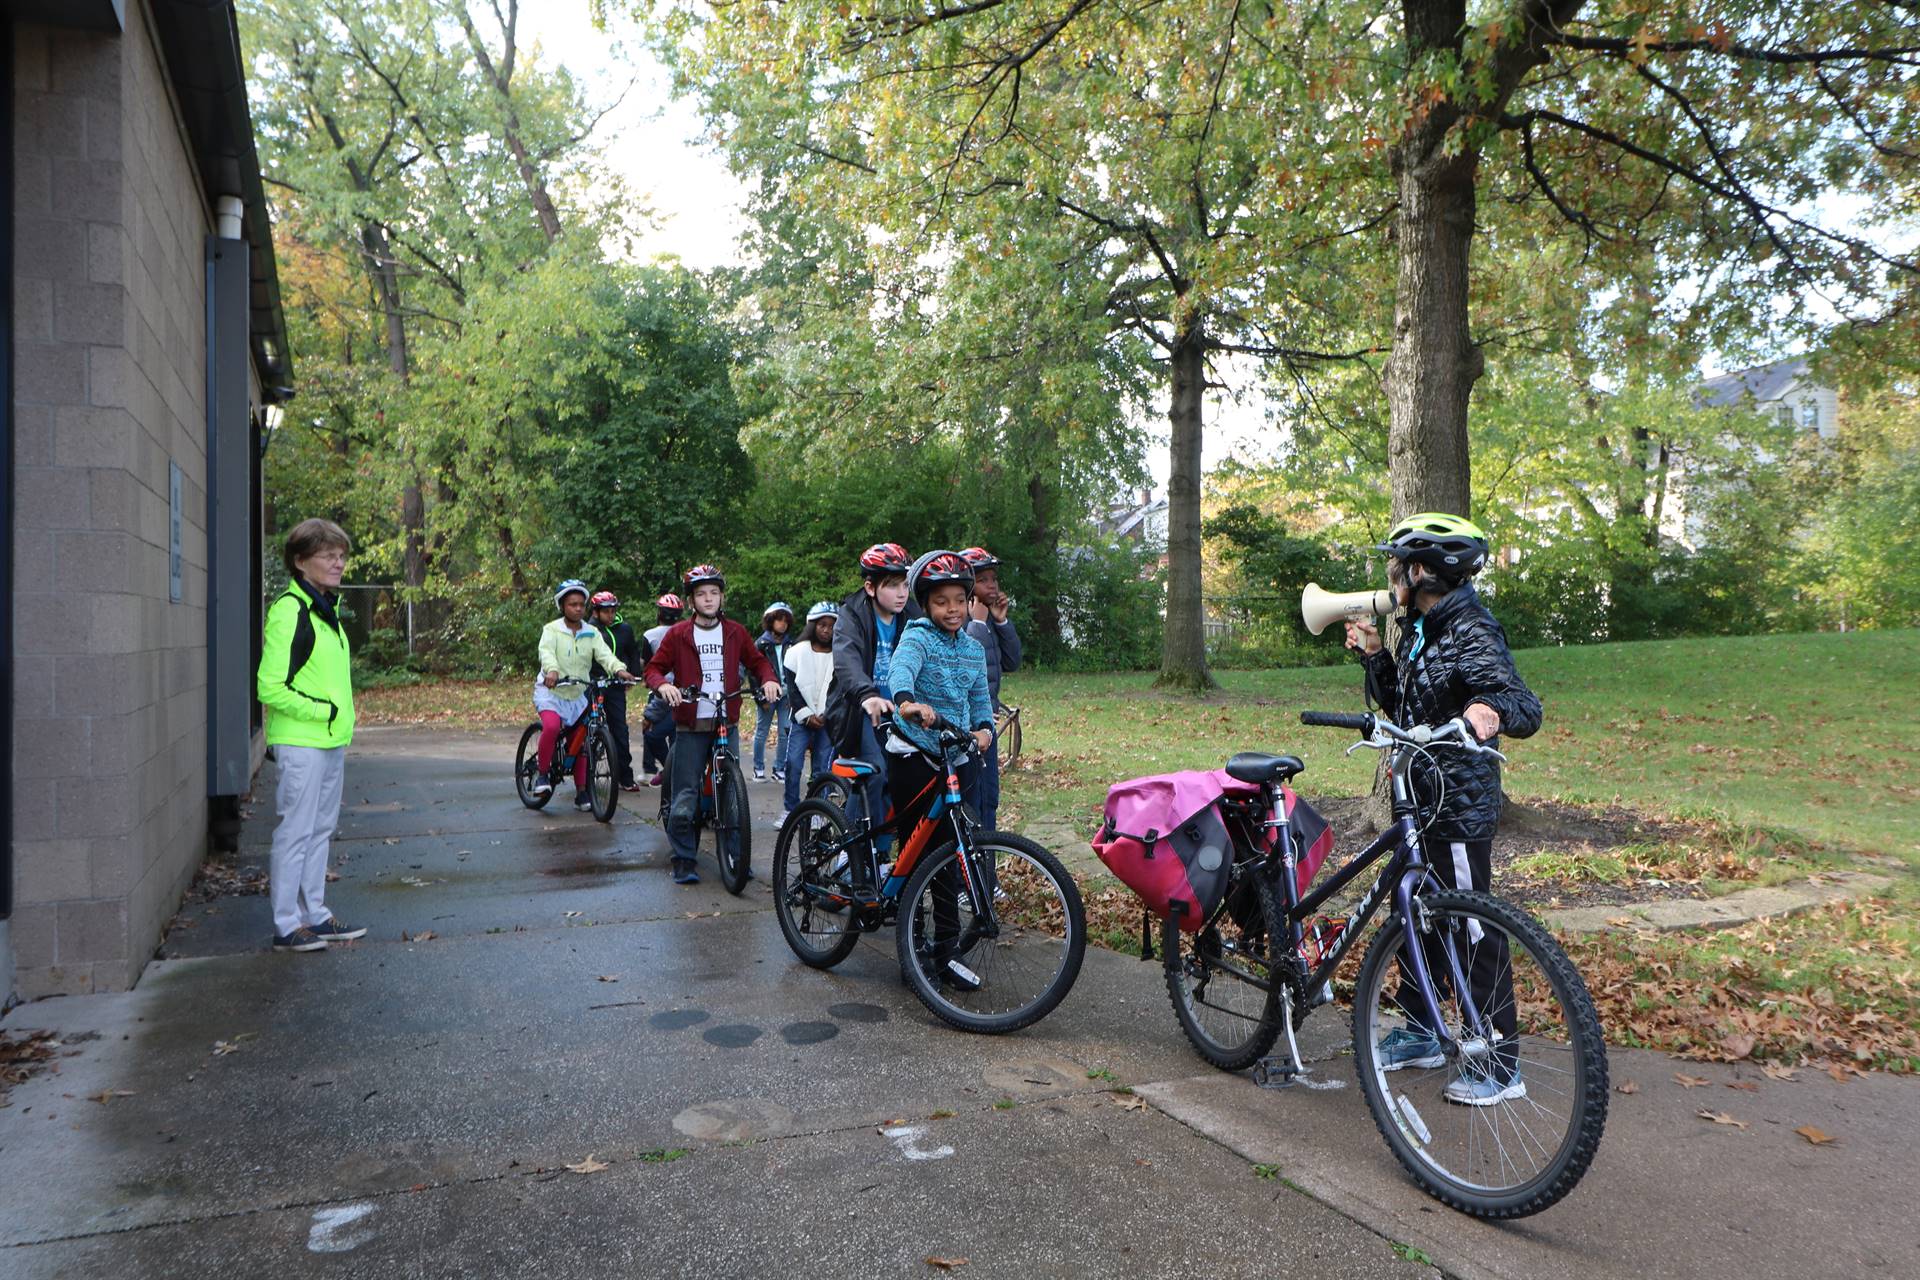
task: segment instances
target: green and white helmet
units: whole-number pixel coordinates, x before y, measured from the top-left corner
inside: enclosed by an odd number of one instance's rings
[[[1409,516],[1399,522],[1385,540],[1374,549],[1397,559],[1420,563],[1444,578],[1460,580],[1473,576],[1485,565],[1489,552],[1487,534],[1469,520],[1448,513],[1426,512]]]

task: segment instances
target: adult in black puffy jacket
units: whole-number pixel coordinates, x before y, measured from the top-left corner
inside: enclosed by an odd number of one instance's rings
[[[1389,718],[1403,726],[1438,726],[1463,717],[1481,742],[1493,744],[1501,734],[1523,739],[1539,729],[1542,704],[1517,674],[1503,630],[1481,601],[1470,580],[1487,560],[1488,544],[1483,531],[1461,517],[1426,512],[1403,520],[1377,549],[1389,556],[1389,582],[1404,613],[1396,651],[1387,653],[1372,622],[1347,623],[1348,646],[1362,652],[1369,694]],[[1423,809],[1433,820],[1426,833],[1426,852],[1442,880],[1459,889],[1491,890],[1491,847],[1503,804],[1499,763],[1491,756],[1441,749],[1432,753],[1439,770],[1416,770],[1412,778]],[[1514,1008],[1503,938],[1475,948],[1469,982],[1482,1008],[1492,1007],[1496,1027],[1505,1038],[1515,1034]],[[1501,1053],[1497,1071],[1458,1078],[1444,1090],[1448,1101],[1482,1107],[1525,1095],[1517,1060]],[[1408,1028],[1392,1030],[1379,1046],[1379,1061],[1388,1069],[1438,1067],[1444,1060],[1437,1042],[1410,1018]]]

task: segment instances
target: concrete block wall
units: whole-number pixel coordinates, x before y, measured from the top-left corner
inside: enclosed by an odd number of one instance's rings
[[[134,0],[121,35],[18,26],[15,41],[16,487],[15,959],[20,996],[126,989],[137,978],[204,851],[206,838],[206,636],[204,239],[211,221],[142,4]],[[184,600],[169,600],[169,462],[182,468]]]

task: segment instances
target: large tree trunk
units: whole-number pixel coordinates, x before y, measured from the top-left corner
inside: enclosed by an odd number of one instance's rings
[[[497,4],[494,11],[502,22],[504,45],[502,56],[496,65],[463,2],[459,10],[459,18],[477,62],[498,101],[502,117],[502,135],[508,146],[546,239],[551,244],[560,237],[561,226],[556,209],[542,175],[522,135],[521,124],[511,95],[511,84],[517,52],[516,41],[518,0],[510,0],[505,16],[501,16]]]
[[[1206,356],[1204,323],[1196,320],[1179,332],[1171,357],[1171,460],[1168,499],[1167,586],[1162,668],[1156,684],[1188,692],[1203,692],[1214,687],[1206,661],[1201,572],[1202,563],[1200,503]]]
[[[1430,129],[1416,129],[1396,148],[1393,165],[1399,194],[1397,225],[1398,258],[1393,348],[1384,378],[1390,414],[1389,459],[1392,516],[1395,520],[1418,511],[1445,511],[1464,516],[1470,514],[1471,494],[1467,424],[1470,393],[1484,366],[1481,353],[1470,332],[1468,301],[1469,254],[1474,229],[1476,154],[1444,155]]]

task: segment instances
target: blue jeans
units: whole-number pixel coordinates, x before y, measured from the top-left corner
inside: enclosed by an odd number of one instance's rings
[[[975,770],[974,785],[969,792],[969,798],[980,819],[984,830],[997,830],[997,811],[1000,794],[1000,766],[998,756],[998,739],[996,735],[988,751],[980,756],[981,766]]]
[[[770,712],[768,704],[756,703],[756,725],[753,744],[753,766],[756,773],[763,773],[765,769],[765,750],[770,730],[777,721],[779,741],[776,748],[775,771],[782,771],[786,744],[791,725],[791,707],[783,697],[777,703],[777,714]]]
[[[698,836],[697,820],[702,797],[702,785],[715,736],[712,732],[703,733],[686,730],[677,733],[669,755],[666,784],[669,803],[667,831],[672,857],[675,861],[695,859]]]
[[[801,795],[801,776],[808,752],[812,751],[812,772],[808,779],[809,786],[828,773],[834,756],[831,738],[825,727],[809,728],[802,725],[793,725],[783,730],[784,786],[784,808],[789,811],[799,806]]]

